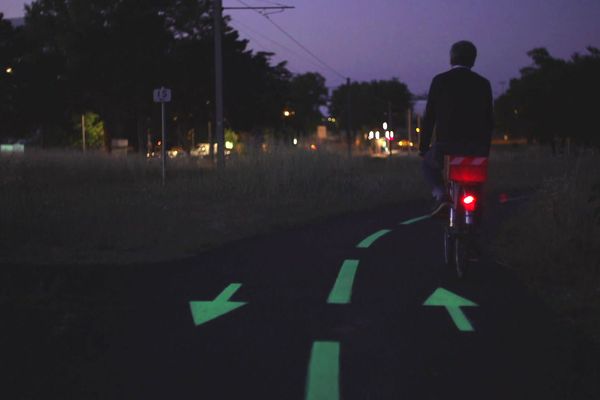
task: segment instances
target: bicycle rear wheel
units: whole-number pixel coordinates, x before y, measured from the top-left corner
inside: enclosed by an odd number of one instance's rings
[[[451,266],[455,264],[454,255],[455,245],[453,240],[453,236],[452,236],[448,227],[446,227],[444,231],[444,260],[446,265]]]
[[[459,278],[463,278],[467,273],[469,266],[469,249],[470,243],[467,237],[456,237],[454,241],[454,261],[456,269],[457,274]]]

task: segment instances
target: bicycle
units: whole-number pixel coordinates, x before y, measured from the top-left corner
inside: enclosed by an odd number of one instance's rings
[[[445,156],[445,172],[448,194],[450,199],[448,224],[444,230],[444,253],[446,265],[455,267],[458,277],[462,278],[466,275],[471,263],[475,261],[473,254],[478,245],[481,208],[479,204],[483,185],[487,178],[487,169],[488,161],[487,157],[461,156]]]

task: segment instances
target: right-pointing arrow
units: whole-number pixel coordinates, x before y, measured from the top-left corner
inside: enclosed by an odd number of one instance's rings
[[[423,304],[425,306],[442,306],[446,308],[457,328],[461,331],[474,331],[473,327],[463,312],[460,307],[472,307],[477,306],[477,304],[454,293],[442,288],[438,288],[434,292]]]

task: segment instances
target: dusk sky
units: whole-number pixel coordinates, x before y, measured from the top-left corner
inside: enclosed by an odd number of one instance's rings
[[[297,7],[269,16],[272,20],[342,76],[347,76],[354,80],[388,79],[395,77],[406,83],[413,94],[425,93],[433,76],[449,67],[449,48],[453,42],[464,39],[473,41],[478,48],[479,54],[474,70],[490,79],[496,95],[500,93],[504,83],[519,75],[519,69],[531,63],[525,52],[537,47],[546,47],[554,57],[568,58],[575,52],[584,52],[587,46],[600,47],[600,0],[325,0],[282,0],[278,3]],[[246,38],[254,49],[276,52],[275,61],[288,60],[291,72],[318,71],[327,78],[327,85],[332,88],[342,83],[343,78],[314,59],[265,18],[254,11],[225,10],[232,18],[231,24]],[[24,0],[0,0],[0,10],[9,18],[23,16]],[[261,0],[244,0],[245,4],[273,6],[276,2]],[[243,5],[237,0],[223,0],[225,7]]]

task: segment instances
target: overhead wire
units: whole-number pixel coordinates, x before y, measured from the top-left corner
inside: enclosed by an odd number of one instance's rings
[[[255,37],[247,32],[247,31],[236,28],[239,32],[241,32],[247,37],[254,43],[257,44],[260,49],[267,53],[272,53],[272,49],[271,49]],[[287,69],[294,74],[298,74],[298,72],[293,68],[288,67],[290,66],[286,66]]]
[[[299,60],[303,62],[309,62],[318,68],[322,68],[322,66],[314,61],[315,60],[306,57],[293,50],[279,42],[256,30],[250,27],[246,24],[236,19],[232,20],[234,26],[239,26],[235,28],[242,32],[249,37],[248,30],[260,36],[264,39],[283,49],[291,55],[295,56]],[[267,46],[261,45],[266,50],[267,50]],[[245,29],[238,29],[240,25]],[[257,39],[251,38],[255,41]]]
[[[255,11],[261,15],[287,37],[324,67],[342,79],[348,78],[343,74],[328,64],[320,58],[300,42],[298,40],[270,18],[268,13],[263,12],[256,10]],[[247,7],[251,7],[249,4],[242,0],[237,0],[238,2]]]

